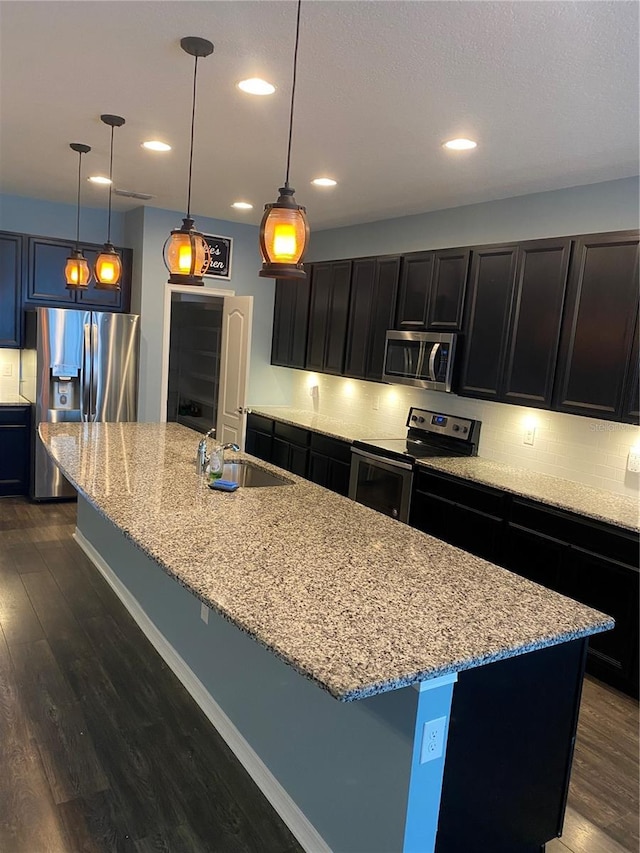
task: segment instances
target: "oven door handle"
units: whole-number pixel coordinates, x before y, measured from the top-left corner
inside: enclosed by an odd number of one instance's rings
[[[405,470],[413,470],[413,465],[410,463],[399,461],[388,457],[384,457],[369,453],[358,448],[352,448],[352,454],[370,461],[378,462]]]

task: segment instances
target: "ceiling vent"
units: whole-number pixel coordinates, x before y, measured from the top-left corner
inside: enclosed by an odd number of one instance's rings
[[[122,197],[131,198],[142,200],[149,200],[153,198],[153,195],[145,193],[138,192],[121,189],[116,189],[113,190],[114,194]]]

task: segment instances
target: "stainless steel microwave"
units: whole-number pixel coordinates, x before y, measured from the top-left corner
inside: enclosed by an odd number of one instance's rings
[[[431,390],[450,392],[451,390],[457,336],[452,333],[401,331],[389,330],[386,334],[383,380],[392,383],[399,383]]]

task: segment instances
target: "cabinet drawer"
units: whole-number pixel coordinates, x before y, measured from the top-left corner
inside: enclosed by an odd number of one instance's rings
[[[443,476],[422,470],[418,470],[417,475],[416,489],[447,499],[460,505],[503,519],[505,512],[505,494],[485,486],[473,484],[448,476]]]
[[[304,447],[308,446],[309,440],[309,434],[307,430],[277,421],[274,422],[274,435],[291,443]]]
[[[541,505],[515,499],[512,503],[510,519],[514,524],[561,540],[570,544],[634,567],[638,567],[638,535],[602,523],[588,521],[570,514],[546,508]]]
[[[11,406],[0,408],[0,424],[5,425],[10,425],[23,426],[29,424],[30,416],[30,408],[27,406]]]
[[[311,435],[311,450],[329,457],[334,460],[350,465],[351,459],[351,443],[312,432]]]
[[[273,420],[256,414],[250,413],[247,418],[247,429],[259,431],[267,433],[272,433],[273,429]]]

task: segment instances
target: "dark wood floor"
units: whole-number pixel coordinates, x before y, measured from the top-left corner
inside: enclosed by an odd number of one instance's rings
[[[71,538],[75,523],[75,504],[32,504],[23,499],[0,499],[0,853],[96,853],[100,851],[241,853],[292,853],[301,849],[205,717],[142,634],[113,592]],[[588,678],[585,684],[564,837],[546,846],[549,853],[638,853],[638,703]]]

